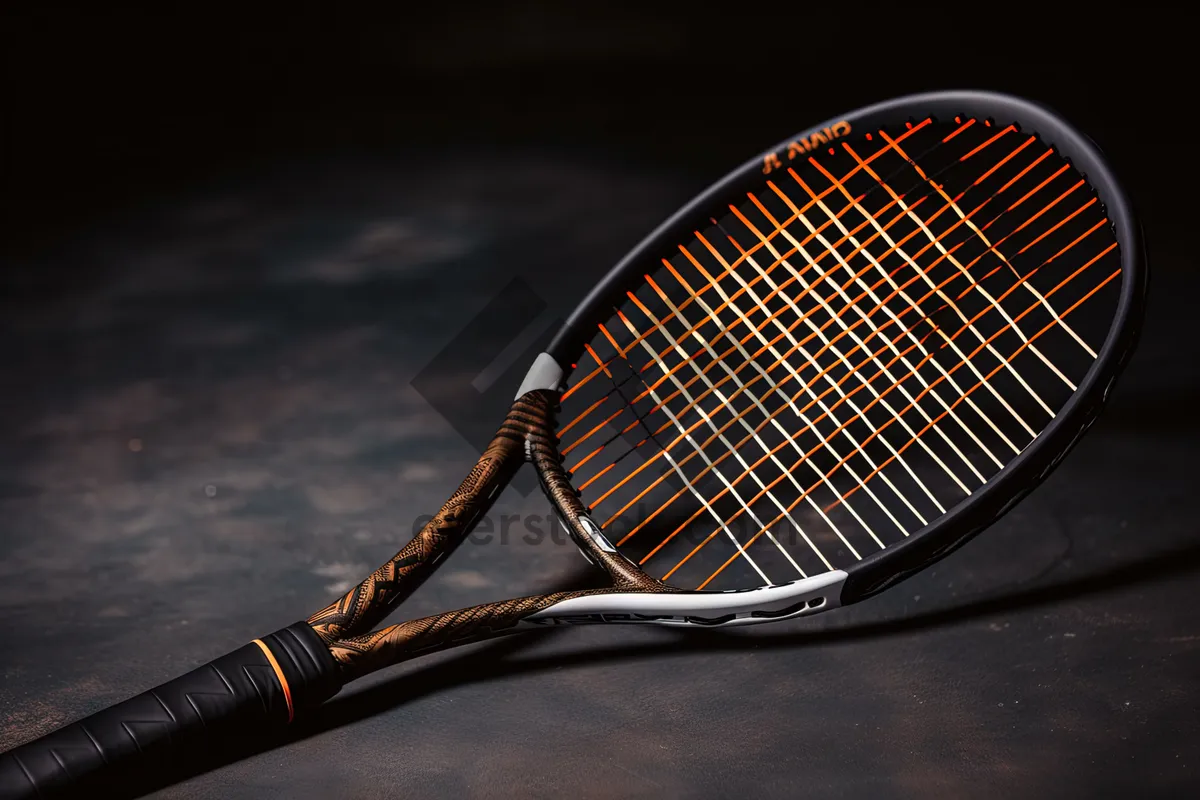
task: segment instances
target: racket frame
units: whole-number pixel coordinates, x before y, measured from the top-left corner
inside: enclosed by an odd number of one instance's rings
[[[699,627],[748,625],[808,615],[856,602],[886,589],[953,551],[1009,510],[1052,471],[1095,420],[1133,350],[1140,330],[1148,281],[1140,233],[1128,201],[1095,145],[1045,108],[1021,99],[987,92],[942,92],[898,98],[818,125],[745,163],[675,214],[639,244],[591,292],[531,368],[503,426],[468,477],[430,523],[392,559],[347,594],[306,620],[263,638],[156,688],[0,756],[0,794],[41,797],[61,790],[119,786],[175,764],[233,731],[290,722],[295,711],[322,703],[347,682],[375,670],[431,651],[505,634],[557,625],[611,623]],[[738,591],[682,591],[648,576],[612,546],[588,513],[562,464],[554,420],[565,379],[594,327],[605,320],[628,288],[664,251],[691,234],[692,222],[720,209],[731,195],[761,186],[766,160],[780,161],[791,142],[833,129],[848,132],[958,114],[1016,123],[1050,143],[1084,175],[1104,205],[1119,246],[1122,280],[1114,320],[1098,355],[1072,396],[1036,439],[972,495],[903,541],[847,567],[788,583]],[[371,628],[412,593],[462,541],[524,461],[532,461],[543,486],[583,554],[610,575],[612,586],[506,600],[405,622],[373,632]]]
[[[562,390],[570,374],[565,366],[576,362],[595,330],[623,300],[628,289],[656,267],[661,256],[692,235],[697,219],[706,219],[724,211],[730,198],[762,187],[767,160],[785,164],[788,145],[820,134],[827,139],[831,130],[860,131],[959,115],[1016,124],[1023,133],[1036,135],[1060,153],[1095,189],[1118,242],[1122,279],[1114,317],[1107,336],[1078,388],[1032,444],[1012,459],[980,489],[902,541],[846,567],[838,605],[846,605],[875,595],[951,553],[1006,513],[1048,476],[1093,424],[1136,345],[1142,324],[1148,283],[1141,232],[1130,203],[1095,143],[1045,106],[1020,98],[986,91],[944,91],[907,96],[876,104],[812,127],[745,162],[687,204],[646,237],[608,273],[575,310],[528,373],[519,394],[536,389]],[[771,617],[754,617],[752,608],[738,612],[738,619],[769,622]],[[698,614],[708,601],[704,592],[693,592]],[[686,601],[680,599],[680,613],[687,617]],[[747,595],[757,601],[769,595]]]

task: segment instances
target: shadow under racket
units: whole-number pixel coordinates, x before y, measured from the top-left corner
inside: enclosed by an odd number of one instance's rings
[[[530,646],[561,633],[562,629],[550,629],[530,635],[519,635],[482,643],[460,654],[398,675],[380,684],[326,703],[279,735],[230,741],[190,767],[167,776],[156,776],[118,796],[135,797],[277,748],[390,711],[400,706],[447,689],[474,683],[571,667],[649,658],[664,658],[698,652],[742,651],[746,646],[746,634],[734,631],[686,631],[665,641],[609,647],[584,647],[577,651],[522,658],[518,655]],[[940,628],[997,614],[1052,605],[1066,600],[1103,594],[1200,570],[1200,541],[1047,585],[1019,585],[950,607],[882,620],[850,623],[820,630],[803,629],[774,633],[754,632],[753,643],[756,649],[782,650],[885,638]],[[579,586],[577,577],[564,581],[566,586]]]

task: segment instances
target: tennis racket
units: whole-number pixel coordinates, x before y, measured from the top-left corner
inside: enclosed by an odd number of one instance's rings
[[[805,617],[869,598],[944,557],[1005,513],[1050,472],[1092,424],[1135,345],[1147,284],[1139,231],[1127,199],[1095,145],[1049,110],[1020,99],[975,91],[906,96],[829,120],[749,161],[688,204],[647,237],[595,287],[531,366],[503,424],[465,480],[427,525],[371,576],[308,619],[272,633],[168,683],[0,756],[0,796],[38,797],[120,781],[200,753],[229,732],[284,725],[363,675],[420,655],[481,639],[563,625],[620,623],[695,628],[740,626]],[[607,586],[504,600],[379,628],[380,623],[439,567],[527,460],[579,550],[610,579]]]

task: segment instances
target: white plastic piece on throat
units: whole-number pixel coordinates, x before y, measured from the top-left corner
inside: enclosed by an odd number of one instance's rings
[[[541,390],[557,390],[564,375],[564,370],[550,354],[542,352],[537,357],[523,380],[514,400],[519,399],[530,391]]]
[[[841,569],[788,583],[741,591],[648,593],[618,592],[567,599],[531,615],[522,623],[541,625],[603,623],[637,623],[675,626],[728,627],[762,623],[804,616],[839,607],[842,586],[847,576]]]

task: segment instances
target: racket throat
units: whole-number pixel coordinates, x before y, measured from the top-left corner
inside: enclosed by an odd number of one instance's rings
[[[563,526],[588,561],[604,569],[618,589],[642,592],[674,592],[672,587],[646,574],[635,564],[620,553],[590,516],[588,509],[570,480],[570,476],[563,466],[558,439],[554,432],[559,397],[557,391],[535,390],[523,395],[518,404],[538,409],[541,425],[531,425],[525,447],[528,458],[533,464],[544,492],[551,500]]]
[[[846,572],[836,570],[790,583],[742,591],[712,592],[669,591],[650,593],[618,590],[566,598],[527,617],[522,623],[527,626],[543,626],[593,624],[654,624],[678,627],[734,627],[796,618],[826,611],[841,606],[841,590],[846,578]]]

